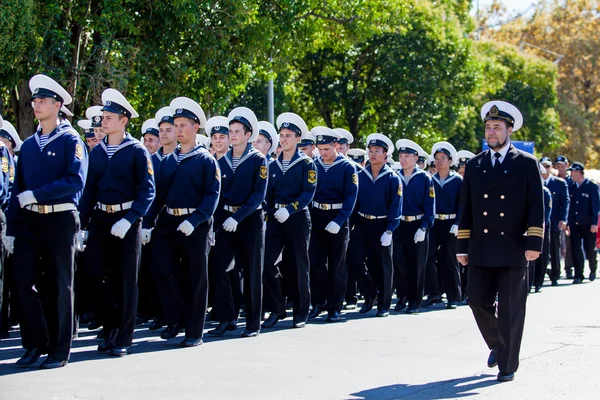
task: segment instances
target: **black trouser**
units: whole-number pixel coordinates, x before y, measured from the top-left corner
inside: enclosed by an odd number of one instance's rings
[[[353,270],[361,293],[366,300],[378,298],[377,307],[379,311],[389,311],[391,304],[393,281],[393,264],[392,260],[393,244],[389,246],[382,246],[380,240],[388,225],[387,219],[368,220],[359,216],[353,229],[348,247],[347,264],[349,269]],[[369,259],[366,268],[365,259]]]
[[[549,255],[551,266],[551,271],[549,277],[551,281],[556,281],[560,278],[561,268],[561,240],[562,232],[558,230],[554,230],[550,232],[550,236]]]
[[[6,230],[6,219],[3,211],[0,210],[0,310],[2,310],[3,303],[4,297],[4,286],[6,286],[6,291],[8,292],[9,285],[5,283],[7,275],[5,271],[5,261],[6,255],[4,247],[4,238]],[[2,320],[0,315],[0,332],[2,332]]]
[[[243,293],[245,301],[246,323],[246,330],[259,330],[262,316],[262,287],[265,240],[264,215],[262,210],[256,210],[239,222],[235,232],[227,232],[219,225],[216,231],[215,245],[211,252],[210,259],[211,267],[214,273],[215,285],[214,301],[211,316],[213,320],[224,322],[237,320],[240,309],[239,296],[235,294],[239,289],[239,270],[243,277]],[[234,214],[223,209],[216,220],[223,221]]]
[[[546,271],[548,265],[550,248],[550,240],[551,234],[549,230],[545,230],[544,234],[542,251],[539,257],[534,261],[532,263],[534,267],[533,270],[533,275],[530,280],[529,287],[531,288],[534,284],[537,288],[543,286],[544,279]]]
[[[394,252],[393,256],[394,262],[395,284],[397,297],[400,302],[408,300],[409,305],[409,309],[418,309],[421,304],[424,292],[424,281],[427,258],[429,238],[429,227],[425,233],[425,239],[418,243],[413,242],[415,234],[421,225],[421,220],[410,222],[401,221],[399,226],[394,232],[393,238],[394,246]]]
[[[115,340],[115,346],[131,346],[134,332],[138,295],[138,272],[141,259],[141,228],[139,220],[135,221],[122,239],[111,234],[111,227],[126,215],[127,210],[109,214],[96,208],[93,213],[88,227],[89,235],[86,250],[85,268],[92,290],[95,317],[104,327],[106,332],[117,328],[119,332]]]
[[[459,302],[462,300],[461,289],[461,278],[456,253],[456,236],[449,231],[456,221],[452,220],[440,220],[436,219],[433,226],[430,230],[429,237],[429,253],[427,258],[426,277],[426,281],[427,293],[431,295],[441,295],[437,282],[441,281],[446,292],[448,302]],[[436,258],[437,260],[437,272],[436,269]]]
[[[22,344],[25,349],[41,348],[46,349],[49,355],[58,360],[69,360],[73,328],[73,310],[74,306],[73,285],[75,245],[75,236],[79,229],[79,218],[76,211],[69,211],[46,214],[42,215],[25,209],[16,231],[13,257],[15,290],[20,308],[20,321]]]
[[[584,266],[586,258],[589,264],[590,272],[595,274],[597,267],[597,256],[595,249],[596,233],[591,232],[590,229],[591,225],[572,225],[570,228],[570,237],[574,268],[574,277],[584,279]]]
[[[152,250],[154,240],[142,246],[141,260],[138,279],[138,293],[139,291],[137,313],[140,317],[149,318],[158,316],[159,314],[158,306],[156,300],[156,290],[152,273],[152,260],[153,250]]]
[[[346,251],[348,246],[349,236],[348,222],[344,222],[337,234],[332,234],[324,230],[337,214],[338,210],[323,210],[311,208],[312,230],[309,251],[312,301],[313,305],[323,305],[327,302],[327,312],[341,311],[346,291],[347,278],[346,257]]]
[[[162,212],[159,217],[155,231],[152,262],[152,273],[154,278],[161,310],[161,321],[168,325],[183,323],[186,338],[202,339],[206,314],[208,295],[208,259],[210,247],[209,233],[212,228],[212,219],[197,226],[189,236],[177,230],[180,224],[185,221],[187,216],[173,216]]]
[[[499,371],[507,373],[513,373],[517,371],[519,364],[519,355],[523,332],[526,310],[526,302],[528,290],[527,279],[528,268],[524,267],[480,267],[469,265],[468,270],[468,302],[480,331],[489,349],[496,349]]]
[[[4,259],[3,266],[4,275],[3,280],[2,306],[0,314],[0,333],[8,333],[11,323],[18,321],[18,303],[16,297],[16,293],[14,285],[14,271],[12,264],[13,256],[6,255]]]
[[[564,241],[565,245],[565,255],[564,259],[565,263],[565,272],[572,272],[574,267],[575,262],[572,250],[572,243],[570,237],[571,236],[567,236],[565,231],[562,231],[561,240]],[[570,230],[571,226],[569,226]]]
[[[289,272],[284,278],[289,282],[290,296],[293,303],[293,323],[306,322],[309,312],[311,295],[310,288],[310,266],[308,252],[311,228],[311,221],[309,212],[305,209],[292,214],[285,223],[280,223],[274,218],[267,221],[264,272],[263,278],[264,290],[263,306],[265,311],[279,313],[285,312],[285,298],[282,292],[281,274],[275,263],[280,254],[284,253],[283,262]]]

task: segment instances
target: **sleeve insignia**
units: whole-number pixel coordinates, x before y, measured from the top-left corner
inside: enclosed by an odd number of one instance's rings
[[[217,181],[221,181],[221,172],[219,167],[217,165],[215,177]]]
[[[429,196],[432,198],[436,197],[435,196],[435,192],[434,187],[432,184],[429,188]]]
[[[150,157],[147,157],[147,162],[148,172],[151,176],[152,175],[154,174],[153,165],[151,160]]]
[[[13,166],[10,166],[9,171],[9,181],[12,182],[14,181],[15,174],[15,170]]]
[[[1,166],[3,174],[4,173],[8,173],[9,169],[8,160],[6,157],[2,157],[1,162]]]
[[[358,185],[358,177],[356,173],[355,172],[352,176],[352,182],[356,185]]]
[[[308,183],[312,184],[316,183],[317,179],[316,171],[314,170],[309,170],[308,173]]]
[[[267,178],[267,167],[265,166],[260,166],[260,175],[259,173],[260,178],[265,179]]]
[[[76,158],[80,160],[82,159],[84,155],[84,152],[83,148],[81,144],[77,143],[76,146],[75,150],[75,154]]]
[[[403,186],[402,182],[400,182],[398,188],[398,196],[402,196],[403,190]]]

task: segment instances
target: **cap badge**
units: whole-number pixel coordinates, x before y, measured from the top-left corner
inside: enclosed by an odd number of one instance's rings
[[[499,110],[497,106],[495,105],[493,105],[489,111],[489,115],[493,117],[495,117],[499,115]]]
[[[35,88],[34,90],[34,94],[37,94],[39,92],[39,88]]]
[[[107,100],[105,104],[107,106],[111,106],[112,102],[109,100]]]
[[[323,140],[323,136],[322,135],[318,135],[317,140],[322,141]]]
[[[372,139],[370,143],[373,144],[377,143],[376,142],[376,139]]]
[[[100,122],[101,118],[101,116],[95,116],[94,119],[95,122]]]
[[[284,122],[282,125],[282,126],[287,128],[288,126],[289,128],[289,123],[288,122]]]
[[[215,125],[214,130],[218,131],[221,130],[221,126],[216,126]]]
[[[180,114],[184,111],[183,110],[182,108],[178,108],[176,111],[177,114]]]

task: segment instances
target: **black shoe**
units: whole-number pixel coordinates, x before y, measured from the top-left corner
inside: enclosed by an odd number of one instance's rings
[[[418,314],[419,312],[419,308],[413,308],[409,307],[406,312],[408,314]]]
[[[297,329],[301,328],[305,328],[306,324],[306,322],[302,321],[298,322],[294,322],[292,327]]]
[[[105,334],[104,329],[101,329],[96,336],[96,339],[104,339]]]
[[[574,277],[573,273],[571,272],[573,271],[567,270],[566,273],[566,279],[573,279]]]
[[[246,338],[255,337],[259,336],[259,330],[251,330],[245,329],[241,336],[242,338]]]
[[[377,299],[377,296],[376,296],[372,298],[365,298],[363,305],[359,311],[359,313],[363,314],[368,312],[372,310],[374,306]]]
[[[160,319],[160,317],[156,317],[149,326],[149,330],[152,331],[160,329],[164,326],[163,322]]]
[[[52,369],[59,368],[63,367],[67,365],[68,361],[64,360],[57,360],[50,356],[49,355],[46,359],[40,366],[41,369]]]
[[[535,293],[540,293],[542,290],[542,286],[537,286],[536,284],[535,289]]]
[[[551,286],[559,286],[559,284],[557,280],[552,280],[551,282]]]
[[[514,373],[499,372],[497,376],[497,380],[503,382],[513,381],[514,379]]]
[[[594,281],[596,278],[596,273],[594,272],[592,273],[590,273],[589,278],[590,281]]]
[[[340,311],[333,311],[328,313],[327,322],[337,322],[341,321]]]
[[[44,353],[42,349],[38,348],[34,348],[30,349],[28,349],[25,353],[16,363],[17,366],[29,366],[35,363],[36,363],[40,356]]]
[[[150,320],[147,317],[139,316],[136,319],[135,324],[138,325],[142,325],[148,322]]]
[[[442,301],[441,295],[429,295],[425,301],[422,304],[423,307],[429,307],[435,305],[433,304],[441,303]]]
[[[185,337],[180,343],[180,347],[186,348],[191,347],[196,347],[202,344],[203,344],[203,342],[201,338],[191,338]]]
[[[342,308],[345,310],[355,310],[357,307],[358,306],[354,303],[348,303]]]
[[[102,341],[98,346],[97,351],[100,353],[105,353],[110,351],[115,345],[115,341],[118,334],[118,329],[112,329],[106,333],[105,332],[105,336]]]
[[[246,318],[247,314],[245,310],[246,309],[242,309],[239,314],[239,317],[242,318]]]
[[[175,323],[177,324],[170,325],[162,331],[161,335],[161,338],[166,340],[174,338],[181,332],[184,331],[179,323]]]
[[[93,320],[89,322],[88,326],[88,330],[93,330],[98,329],[101,325],[95,320]]]
[[[395,312],[398,312],[403,311],[407,304],[407,300],[405,299],[402,299],[398,300],[394,309]]]
[[[287,317],[287,313],[283,312],[278,314],[274,312],[272,312],[267,319],[267,320],[262,323],[262,328],[273,328],[278,322],[279,321],[284,319]]]
[[[572,283],[575,284],[581,284],[583,280],[582,278],[577,278],[579,277],[575,278],[574,279]]]
[[[113,346],[110,350],[109,354],[110,356],[119,357],[124,357],[122,356],[127,355],[131,354],[131,346]]]
[[[387,310],[378,310],[376,314],[376,317],[388,317],[389,315],[389,311]]]
[[[289,310],[293,309],[293,302],[290,300],[286,302],[286,310],[290,309]]]
[[[497,351],[494,349],[493,348],[490,352],[487,362],[487,366],[490,368],[496,367],[498,363],[497,362]]]
[[[228,322],[219,322],[219,323],[216,328],[212,329],[213,330],[208,331],[208,334],[215,336],[222,336],[228,331],[233,331],[237,329],[237,326],[236,321],[230,321]]]
[[[315,305],[311,311],[308,316],[309,319],[313,319],[318,317],[324,310],[322,306],[320,305]]]
[[[446,304],[446,309],[456,309],[457,307],[456,303],[452,301],[448,301],[447,306]]]

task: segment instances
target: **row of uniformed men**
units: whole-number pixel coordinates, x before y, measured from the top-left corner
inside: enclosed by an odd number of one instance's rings
[[[396,175],[385,162],[395,147],[387,136],[372,133],[367,139],[369,166],[357,169],[356,164],[337,152],[336,144],[343,136],[331,129],[317,126],[310,133],[303,120],[293,113],[282,113],[277,120],[279,134],[273,129],[262,129],[252,111],[243,107],[233,110],[228,118],[207,123],[202,108],[190,98],[177,97],[152,129],[173,126],[178,144],[170,154],[154,153],[161,161],[154,164],[146,149],[125,130],[130,119],[139,116],[125,98],[115,89],[104,90],[101,123],[105,136],[88,155],[68,121],[56,118],[62,106],[71,103],[71,96],[54,80],[40,74],[31,79],[32,103],[40,128],[22,144],[8,209],[5,248],[14,255],[16,292],[21,308],[21,334],[26,352],[17,365],[32,365],[44,353],[50,354],[41,367],[54,368],[66,365],[70,352],[73,317],[73,264],[75,249],[85,250],[85,274],[89,281],[95,316],[104,327],[105,337],[97,350],[116,356],[130,354],[135,321],[141,246],[152,238],[151,269],[156,279],[161,318],[168,325],[160,337],[172,338],[185,329],[184,348],[201,344],[207,306],[209,250],[215,286],[212,317],[221,322],[211,333],[219,335],[235,328],[239,310],[233,299],[231,275],[236,259],[242,264],[246,319],[245,338],[259,335],[263,311],[271,313],[261,327],[272,327],[285,316],[285,299],[276,260],[283,254],[288,291],[294,306],[292,327],[301,328],[306,325],[311,303],[310,273],[314,274],[312,305],[327,306],[328,321],[338,321],[345,293],[347,262],[366,300],[362,312],[369,311],[377,300],[377,316],[387,316],[391,306],[393,270],[396,264],[397,309],[418,312],[423,296],[424,273],[429,239],[450,247],[455,239],[460,176],[448,168],[459,158],[449,143],[438,143],[433,150],[439,172],[433,179],[415,165],[421,150],[417,143],[402,139],[397,144],[402,170]],[[197,140],[197,132],[206,125],[208,134],[227,134],[231,148],[217,160]],[[456,257],[448,257],[447,290],[450,304],[461,299]],[[281,154],[270,161],[251,144],[261,135],[281,144]],[[298,150],[298,144],[312,133],[321,155],[315,160]],[[43,279],[39,280],[37,268],[43,268]]]

